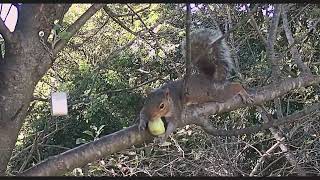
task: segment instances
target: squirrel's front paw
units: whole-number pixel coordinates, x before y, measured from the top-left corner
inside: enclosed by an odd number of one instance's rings
[[[162,135],[160,135],[155,138],[155,143],[160,144],[158,145],[162,145],[166,144],[166,141],[168,137],[164,134]]]
[[[138,127],[139,129],[139,131],[144,131],[146,128],[147,123],[145,122],[140,122]]]

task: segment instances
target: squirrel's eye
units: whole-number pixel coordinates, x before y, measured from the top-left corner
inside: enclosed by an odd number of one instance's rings
[[[161,103],[159,107],[161,108],[159,109],[163,109],[164,107],[164,103]]]

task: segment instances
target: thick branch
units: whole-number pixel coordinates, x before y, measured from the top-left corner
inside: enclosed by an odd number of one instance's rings
[[[56,156],[49,158],[43,162],[29,169],[20,175],[29,176],[40,176],[61,175],[67,172],[72,170],[77,167],[81,167],[87,164],[93,160],[98,159],[104,157],[108,154],[114,153],[134,145],[143,143],[144,139],[148,141],[152,139],[152,136],[146,131],[139,133],[138,127],[135,125],[128,128],[119,131],[109,135],[103,137],[95,141],[85,144]]]
[[[320,81],[320,76],[302,76],[297,78],[292,78],[285,80],[260,88],[258,88],[252,97],[255,105],[263,104],[261,103],[272,100],[275,98],[283,95],[294,89],[307,86],[314,84],[318,84]],[[185,122],[185,125],[195,123],[196,125],[198,121],[198,117],[204,116],[208,116],[212,114],[226,112],[247,106],[243,104],[241,98],[238,97],[233,99],[229,100],[224,103],[206,103],[202,105],[197,105],[197,107],[191,108],[186,109],[182,117],[188,117],[188,122]]]
[[[149,141],[153,138],[147,131],[139,132],[137,125],[133,125],[133,126],[103,137],[95,141],[83,145],[56,156],[50,158],[19,175],[32,176],[38,176],[61,175],[77,167],[81,167],[88,163],[97,159],[105,157],[107,155],[120,151],[133,145],[140,144],[144,141]],[[182,127],[188,124],[200,124],[198,117],[205,116],[213,113],[217,113],[229,111],[246,106],[241,103],[241,98],[235,98],[224,103],[207,103],[203,105],[200,105],[187,108],[183,113],[182,118],[183,118],[182,122],[179,122],[179,127]],[[253,97],[255,104],[259,104],[261,103],[282,95],[293,89],[314,84],[320,82],[320,77],[304,76],[306,77],[301,77],[287,80],[275,85],[271,85],[264,88],[259,89],[257,93]],[[308,113],[312,108],[308,108],[304,113]],[[216,134],[220,136],[224,134]]]
[[[274,6],[274,13],[273,15],[271,24],[268,31],[267,46],[267,58],[271,64],[272,76],[275,82],[277,80],[280,75],[279,61],[276,58],[274,46],[276,39],[278,28],[279,18],[280,20],[281,5],[278,4]]]
[[[15,40],[13,40],[13,35],[10,31],[6,26],[4,21],[0,18],[0,32],[4,39],[5,39],[6,43],[11,43]]]
[[[89,20],[94,14],[104,6],[104,4],[93,4],[90,8],[75,21],[72,25],[68,27],[66,31],[71,33],[71,37]],[[55,54],[55,55],[65,46],[69,39],[67,40],[61,39],[56,45],[55,50],[54,48],[53,54]]]

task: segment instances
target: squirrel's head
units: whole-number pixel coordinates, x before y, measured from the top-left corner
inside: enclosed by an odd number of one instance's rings
[[[170,109],[172,109],[172,100],[170,94],[170,90],[167,88],[163,89],[157,89],[153,91],[148,95],[146,99],[143,107],[141,111],[144,116],[148,116],[144,118],[148,118],[149,121],[155,119],[162,117],[165,117],[169,112],[170,114]]]

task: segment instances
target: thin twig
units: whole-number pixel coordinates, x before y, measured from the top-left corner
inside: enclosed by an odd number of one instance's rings
[[[247,17],[245,18],[244,18],[237,23],[233,28],[226,32],[219,38],[215,41],[218,41],[222,39],[227,37],[230,33],[234,31],[245,23],[247,23],[251,16],[253,14],[258,10],[259,4],[256,4],[253,9],[253,10],[249,12]]]
[[[279,146],[281,150],[281,151],[285,153],[285,156],[289,163],[295,167],[296,167],[297,170],[299,175],[301,176],[305,176],[306,174],[297,162],[296,158],[295,157],[290,151],[288,147],[283,143],[282,143],[285,139],[282,134],[278,129],[272,127],[268,129],[270,130],[270,131],[273,135],[276,140],[281,141],[280,145]],[[261,109],[261,107],[256,108],[258,109],[264,122],[277,121],[272,118],[272,116],[267,113],[266,110]]]
[[[21,173],[23,171],[30,160],[37,146],[38,135],[36,135],[33,141],[32,147],[29,153],[28,154],[27,158],[26,159],[23,163],[18,172]]]
[[[283,138],[281,139],[264,153],[259,159],[257,162],[257,163],[251,172],[249,176],[254,176],[257,172],[259,167],[261,167],[261,166],[266,158],[266,157],[270,155],[270,153],[274,151],[281,143],[285,138]]]
[[[187,85],[191,72],[191,50],[190,35],[191,17],[191,10],[190,3],[187,3],[186,6],[187,7],[186,10],[186,60],[185,58],[186,66],[186,73],[184,79],[184,94],[188,94],[188,85]]]
[[[272,121],[266,122],[260,125],[257,125],[246,128],[240,129],[227,130],[223,130],[215,129],[212,124],[211,122],[210,122],[205,123],[201,122],[208,119],[205,117],[199,117],[199,122],[204,123],[199,125],[209,134],[216,136],[236,136],[245,134],[249,134],[256,133],[260,131],[268,129],[272,127],[276,127],[285,124],[292,123],[298,121],[304,120],[305,118],[313,113],[315,113],[319,114],[320,112],[316,112],[320,110],[320,103],[316,103],[310,107],[304,109],[300,111],[294,113],[289,116],[278,119],[276,121]]]
[[[162,48],[162,47],[157,39],[157,37],[156,37],[154,32],[150,30],[152,29],[148,28],[144,21],[142,20],[141,16],[137,13],[128,5],[127,5],[130,10],[137,16],[139,20],[143,25],[145,28],[153,38],[153,39],[156,43],[157,47],[162,50],[166,57],[167,55],[166,51]]]
[[[106,92],[107,94],[110,93],[120,92],[133,90],[143,86],[144,85],[148,84],[157,80],[161,79],[161,77],[157,77],[155,78],[145,82],[133,87],[129,88],[122,89],[112,90]]]

